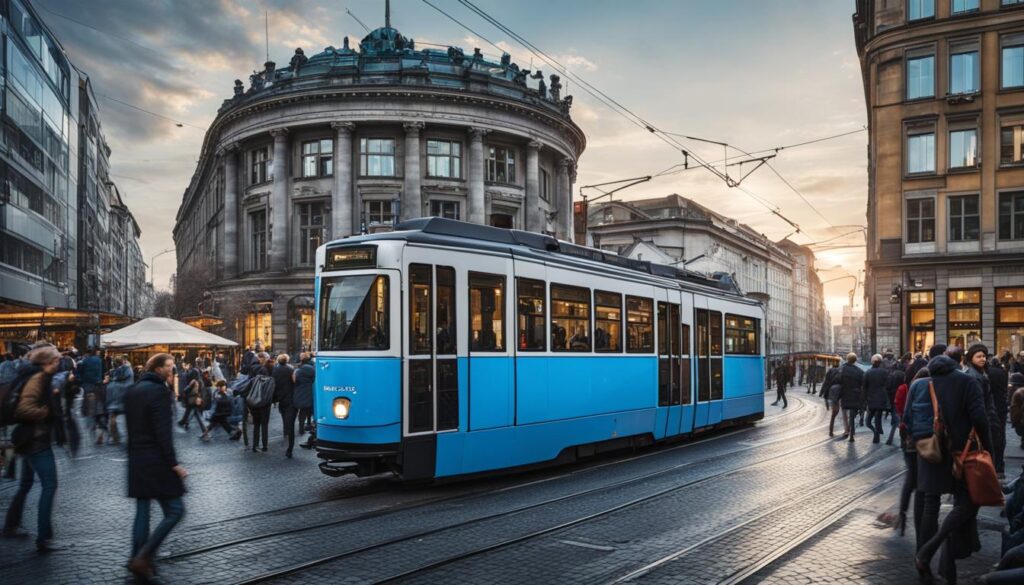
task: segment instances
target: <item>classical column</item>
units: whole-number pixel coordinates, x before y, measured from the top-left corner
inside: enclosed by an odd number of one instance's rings
[[[333,161],[334,183],[332,193],[332,215],[331,230],[332,238],[342,238],[353,234],[352,159],[352,141],[355,124],[348,122],[333,122],[332,126],[336,131],[336,139],[333,151]]]
[[[274,139],[273,160],[272,164],[273,174],[271,197],[271,239],[269,253],[269,267],[271,271],[276,272],[284,271],[288,264],[288,227],[287,222],[288,186],[287,165],[289,155],[286,129],[275,129],[270,132]]]
[[[224,207],[223,211],[224,239],[222,250],[224,271],[224,277],[228,279],[236,277],[239,271],[238,244],[238,203],[239,199],[238,186],[238,144],[231,144],[224,147],[222,154],[224,165]]]
[[[558,218],[556,226],[556,238],[572,243],[573,239],[572,221],[573,217],[572,198],[569,175],[569,167],[572,161],[567,158],[563,158],[558,161],[557,181]]]
[[[400,219],[407,220],[423,216],[421,184],[420,147],[420,132],[426,125],[422,122],[411,122],[403,125],[406,132],[404,160],[404,177],[403,194],[401,200]]]
[[[541,208],[540,199],[540,183],[539,150],[542,144],[534,140],[527,143],[526,164],[526,195],[525,202],[526,208],[524,213],[525,223],[524,229],[529,231],[540,232],[544,231],[544,212]]]
[[[470,137],[469,154],[469,166],[467,179],[468,187],[468,207],[466,219],[472,223],[485,224],[484,152],[483,137],[488,131],[484,129],[474,127],[469,130]]]

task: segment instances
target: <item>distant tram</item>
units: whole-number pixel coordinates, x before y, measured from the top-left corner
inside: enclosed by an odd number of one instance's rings
[[[571,461],[603,451],[691,436],[694,432],[763,418],[764,365],[763,306],[741,295],[734,285],[668,266],[652,264],[562,242],[540,234],[489,227],[438,218],[424,218],[401,223],[394,232],[348,238],[326,244],[317,250],[316,299],[317,313],[315,411],[320,469],[328,475],[393,473],[407,480],[449,477]]]

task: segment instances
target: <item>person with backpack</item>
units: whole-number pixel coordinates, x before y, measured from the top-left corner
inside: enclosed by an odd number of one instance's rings
[[[51,443],[55,432],[60,433],[61,405],[59,396],[52,391],[52,378],[59,366],[60,354],[53,346],[43,346],[32,350],[28,355],[30,365],[21,369],[18,376],[8,388],[0,405],[5,425],[15,421],[17,425],[12,435],[16,453],[22,456],[23,464],[19,488],[8,509],[2,535],[8,538],[24,537],[29,534],[20,527],[25,502],[33,484],[34,476],[38,476],[42,487],[38,503],[36,545],[39,552],[59,551],[68,548],[53,542],[52,511],[58,483],[56,465]]]
[[[195,417],[203,436],[207,436],[207,429],[202,418],[202,412],[204,405],[203,395],[202,376],[199,377],[193,377],[186,387],[183,402],[184,402],[185,414],[182,420],[177,424],[182,425],[187,432],[189,430],[190,418]]]
[[[940,572],[950,583],[956,580],[955,560],[970,557],[978,540],[976,520],[978,509],[970,499],[965,480],[954,477],[951,453],[961,453],[973,431],[984,449],[991,450],[992,444],[988,415],[982,390],[976,378],[961,371],[958,363],[947,355],[937,355],[927,364],[930,375],[927,385],[918,380],[912,384],[906,410],[906,425],[912,440],[919,441],[934,436],[933,421],[937,415],[943,423],[942,437],[938,437],[940,444],[949,446],[941,462],[933,463],[925,458],[918,447],[917,489],[923,496],[922,517],[920,523],[919,546],[915,559],[915,567],[922,582],[932,582],[930,563],[940,546],[944,546]],[[953,494],[953,507],[940,526],[938,522],[942,494]],[[937,412],[932,405],[932,390],[938,407]]]
[[[250,368],[250,381],[244,392],[244,398],[253,422],[252,433],[252,450],[265,452],[268,450],[269,420],[274,391],[274,380],[272,376],[272,365],[269,354],[261,351],[256,357],[256,363]],[[262,448],[259,447],[260,437],[263,444]]]
[[[172,421],[172,398],[170,386],[174,373],[174,357],[166,353],[158,353],[147,361],[145,375],[126,392],[124,399],[128,445],[128,497],[136,499],[136,511],[132,539],[132,556],[128,564],[128,570],[147,583],[154,575],[152,560],[162,542],[184,515],[185,509],[182,497],[185,492],[184,480],[189,473],[178,462],[173,444]],[[162,522],[150,533],[150,507],[153,499],[158,501],[163,513]]]
[[[294,402],[294,369],[288,362],[290,357],[283,353],[277,356],[277,363],[272,370],[272,375],[274,382],[274,401],[278,406],[279,413],[281,417],[284,433],[287,440],[287,446],[285,454],[286,458],[292,458],[295,440],[295,426],[297,411]]]

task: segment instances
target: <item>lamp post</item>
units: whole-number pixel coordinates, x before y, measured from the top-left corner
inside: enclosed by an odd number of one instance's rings
[[[150,285],[153,286],[154,278],[154,263],[156,258],[165,254],[176,251],[174,248],[168,248],[152,256],[150,264],[151,272]]]

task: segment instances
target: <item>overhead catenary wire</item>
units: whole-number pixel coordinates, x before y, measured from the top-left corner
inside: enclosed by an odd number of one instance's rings
[[[179,127],[188,126],[205,132],[207,128],[188,123],[135,105],[125,101],[97,92],[95,96],[103,98],[138,111],[145,113],[152,116],[160,118],[173,123]]]

